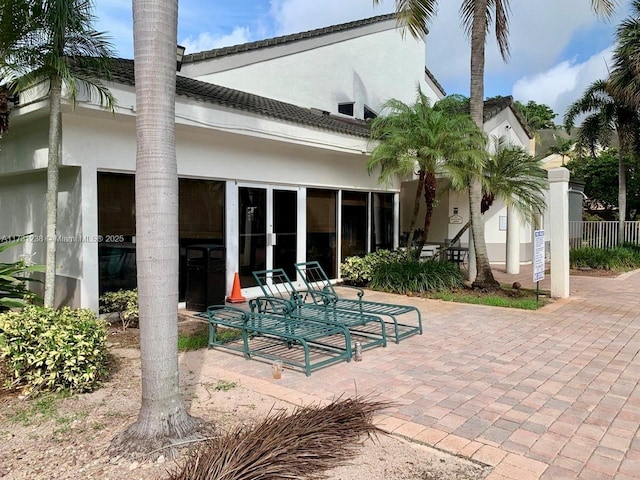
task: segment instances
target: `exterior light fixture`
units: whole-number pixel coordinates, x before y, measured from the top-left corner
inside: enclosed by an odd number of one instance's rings
[[[179,73],[181,70],[182,62],[186,48],[183,46],[177,45],[176,52],[176,56],[177,62],[176,69]]]

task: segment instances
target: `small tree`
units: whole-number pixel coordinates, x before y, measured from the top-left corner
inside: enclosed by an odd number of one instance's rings
[[[93,29],[93,3],[89,0],[6,0],[0,10],[0,84],[8,84],[15,93],[37,88],[44,82],[48,88],[49,100],[49,131],[46,208],[47,214],[46,241],[46,260],[44,304],[50,307],[54,305],[56,264],[56,246],[58,185],[61,145],[61,111],[63,87],[66,87],[74,105],[80,90],[98,94],[100,104],[112,110],[115,102],[109,91],[101,84],[99,79],[108,77],[112,49],[105,35]]]
[[[420,204],[420,197],[424,195],[426,210],[423,227],[423,234],[416,253],[418,255],[428,235],[436,199],[436,175],[453,176],[452,169],[469,168],[479,169],[485,159],[484,136],[471,121],[468,115],[451,113],[433,108],[429,100],[419,88],[414,105],[408,105],[396,99],[389,100],[385,105],[389,115],[377,117],[371,124],[371,137],[381,142],[373,151],[367,165],[370,173],[379,168],[379,181],[383,183],[398,175],[409,176],[417,171],[418,182],[409,232],[408,251],[412,248],[414,231]]]

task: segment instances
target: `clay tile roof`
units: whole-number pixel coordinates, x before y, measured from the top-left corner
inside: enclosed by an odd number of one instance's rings
[[[190,63],[237,53],[249,51],[315,37],[319,37],[330,34],[376,23],[396,18],[394,13],[374,17],[302,32],[231,46],[185,55],[183,58],[183,63]]]
[[[369,125],[365,121],[334,116],[326,112],[300,107],[292,104],[205,82],[178,75],[176,82],[176,95],[225,107],[265,116],[298,124],[355,136],[368,138],[370,134]],[[121,59],[115,59],[111,69],[111,81],[132,86],[134,85],[134,65],[133,60]]]

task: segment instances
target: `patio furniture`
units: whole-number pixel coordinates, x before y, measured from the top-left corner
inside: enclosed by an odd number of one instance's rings
[[[256,311],[246,311],[235,307],[225,306],[209,306],[205,314],[199,315],[207,318],[209,323],[209,348],[220,347],[242,352],[245,358],[250,360],[252,356],[259,356],[271,360],[277,360],[294,367],[302,369],[308,377],[316,369],[344,360],[349,362],[352,356],[351,339],[348,329],[344,326],[333,323],[312,321],[299,317],[263,313]],[[240,330],[242,337],[242,347],[238,347],[232,343],[223,343],[217,339],[217,330],[219,325]]]
[[[347,327],[353,339],[359,341],[363,350],[379,346],[386,347],[386,326],[384,320],[378,316],[364,312],[350,311],[335,308],[336,295],[324,292],[306,291],[299,292],[283,269],[253,271],[253,275],[265,296],[254,299],[251,308],[263,313],[273,313],[311,321],[333,323]]]
[[[424,260],[431,259],[437,256],[440,246],[441,245],[427,244],[422,247],[420,254],[420,260]]]
[[[364,292],[361,288],[349,286],[343,287],[357,290],[357,299],[348,299],[339,297],[335,291],[331,282],[317,261],[299,263],[295,265],[306,285],[309,296],[314,302],[321,299],[321,294],[329,295],[332,299],[332,306],[338,310],[356,312],[362,315],[366,314],[380,316],[389,320],[393,327],[394,339],[397,344],[402,339],[415,334],[423,334],[421,314],[417,308],[412,306],[363,300]],[[413,322],[408,323],[400,322],[399,317],[406,315],[414,318]]]

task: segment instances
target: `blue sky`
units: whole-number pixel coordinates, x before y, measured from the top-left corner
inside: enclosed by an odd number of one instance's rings
[[[511,0],[510,42],[511,56],[509,63],[504,63],[498,53],[493,36],[488,42],[486,55],[485,96],[510,95],[524,102],[531,100],[550,105],[561,117],[569,104],[579,97],[592,81],[606,77],[616,25],[629,13],[628,0],[619,0],[615,15],[611,20],[598,19],[590,9],[590,0]],[[370,0],[236,0],[232,1],[180,0],[178,42],[186,46],[188,53],[288,34],[388,13],[394,10],[394,0],[384,0],[375,8]],[[460,26],[459,11],[460,1],[440,1],[439,11],[429,28],[425,63],[448,93],[469,94],[469,43]],[[125,58],[133,58],[131,0],[95,0],[98,21],[97,28],[110,34],[118,55]]]

